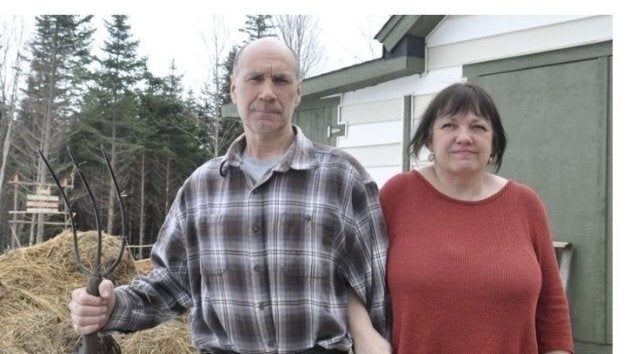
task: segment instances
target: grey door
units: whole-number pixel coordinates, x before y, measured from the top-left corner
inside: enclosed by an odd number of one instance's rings
[[[293,121],[296,125],[300,127],[307,137],[313,141],[329,145],[336,145],[336,137],[344,134],[344,126],[337,126],[338,116],[339,99],[337,97],[311,101],[304,101],[299,105],[294,114]]]
[[[495,100],[503,119],[509,140],[501,175],[526,183],[536,189],[544,200],[555,240],[572,242],[575,249],[568,292],[570,302],[574,337],[577,353],[611,353],[612,341],[611,196],[611,72],[612,42],[468,66],[464,68],[464,75],[488,90]]]

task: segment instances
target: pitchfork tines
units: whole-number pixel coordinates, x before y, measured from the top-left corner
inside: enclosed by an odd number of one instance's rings
[[[74,244],[74,253],[80,271],[88,276],[88,282],[87,291],[90,295],[99,296],[99,292],[98,287],[102,279],[111,274],[121,261],[123,256],[126,243],[125,232],[125,216],[120,188],[116,179],[110,162],[107,158],[101,146],[101,153],[103,158],[106,163],[113,183],[116,191],[121,217],[121,247],[116,259],[104,269],[101,263],[102,253],[102,230],[100,222],[100,214],[92,191],[84,175],[69,148],[67,150],[68,154],[86,189],[95,214],[97,233],[97,238],[96,257],[92,266],[88,263],[81,259],[78,243],[78,238],[70,203],[58,179],[45,156],[41,150],[38,150],[46,166],[60,191],[67,209],[70,214],[70,222],[73,234]],[[83,343],[82,352],[89,354],[97,352],[97,347],[98,335],[94,333],[83,336]]]

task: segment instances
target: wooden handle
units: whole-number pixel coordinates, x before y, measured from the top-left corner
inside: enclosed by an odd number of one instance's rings
[[[98,332],[93,333],[82,336],[82,344],[80,354],[97,354],[98,344]],[[88,281],[87,290],[88,294],[95,296],[100,296],[98,287],[103,278],[99,275],[95,275],[93,274],[89,276]]]

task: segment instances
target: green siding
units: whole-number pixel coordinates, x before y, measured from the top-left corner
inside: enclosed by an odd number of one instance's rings
[[[568,293],[570,301],[574,339],[584,348],[591,346],[596,349],[576,352],[608,353],[612,344],[611,254],[611,203],[610,128],[611,120],[610,67],[611,43],[493,62],[465,67],[464,74],[472,82],[480,83],[493,96],[502,116],[509,140],[501,175],[526,183],[538,191],[545,203],[555,239],[574,243],[574,254]]]
[[[345,127],[341,126],[337,126],[338,118],[338,114],[339,98],[330,98],[328,99],[319,100],[308,102],[303,102],[299,105],[294,114],[293,122],[302,129],[305,135],[313,141],[334,146],[336,142],[335,135],[329,136],[328,131],[329,127],[334,128],[336,127],[342,129],[345,133]]]

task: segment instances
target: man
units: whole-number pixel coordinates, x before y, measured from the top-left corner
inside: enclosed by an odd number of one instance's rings
[[[235,59],[231,87],[231,98],[236,105],[246,132],[232,144],[225,156],[210,160],[195,171],[180,189],[167,216],[151,255],[155,268],[149,276],[135,279],[131,285],[113,289],[110,281],[104,281],[100,288],[101,298],[90,296],[82,289],[75,290],[69,305],[75,331],[80,334],[103,330],[134,331],[152,327],[190,309],[190,325],[194,345],[203,353],[346,353],[351,345],[347,321],[349,294],[364,304],[374,327],[386,337],[384,272],[387,245],[376,185],[358,162],[340,150],[312,143],[290,122],[301,97],[298,60],[290,49],[275,39],[264,38],[251,43],[240,50]]]

